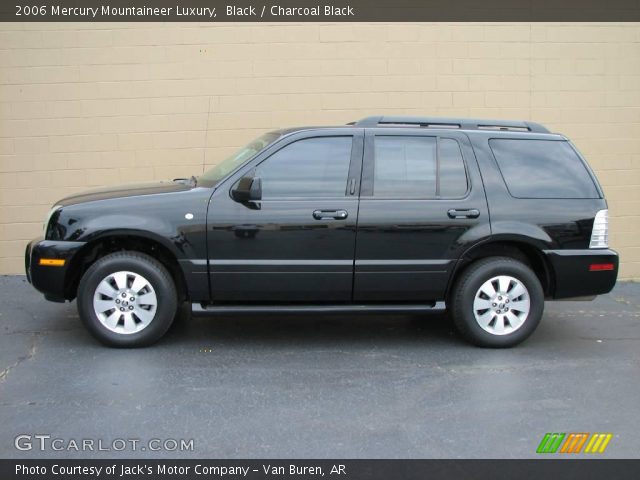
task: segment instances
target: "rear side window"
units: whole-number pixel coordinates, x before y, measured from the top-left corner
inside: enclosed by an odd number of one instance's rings
[[[374,138],[374,170],[373,195],[377,197],[394,198],[452,198],[464,196],[468,188],[466,172],[459,144],[453,139],[419,136],[380,136]]]
[[[374,195],[386,197],[434,197],[436,193],[436,150],[437,142],[435,137],[377,136],[375,140]]]
[[[456,140],[444,138],[441,137],[439,147],[439,186],[440,188],[439,195],[445,198],[454,198],[464,196],[468,188],[467,182],[467,178],[460,146]]]
[[[513,197],[522,198],[559,198],[563,199],[580,198],[599,198],[599,194],[588,170],[568,142],[560,141],[513,139],[492,139],[489,143],[510,193]]]

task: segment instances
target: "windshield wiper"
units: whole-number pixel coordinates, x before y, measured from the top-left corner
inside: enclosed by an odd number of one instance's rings
[[[188,184],[189,186],[193,187],[197,186],[197,178],[196,176],[192,176],[189,178],[175,178],[171,181],[178,183],[182,183],[186,185]]]
[[[192,175],[191,174],[191,178],[175,178],[171,181],[177,183],[181,183],[185,185],[189,185],[191,187],[195,187],[198,183],[198,178]]]

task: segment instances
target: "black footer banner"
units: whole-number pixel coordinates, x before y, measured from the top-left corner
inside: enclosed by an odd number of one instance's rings
[[[606,478],[617,479],[640,479],[640,460],[574,459],[541,459],[539,460],[0,460],[0,476],[1,480],[16,479],[99,479],[108,480],[171,479],[178,480],[195,479],[199,480],[242,479],[341,479],[345,480],[362,479],[381,480],[404,479],[439,480],[462,479],[577,479],[582,480]]]

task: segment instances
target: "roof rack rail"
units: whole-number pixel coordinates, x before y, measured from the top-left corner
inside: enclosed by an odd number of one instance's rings
[[[542,125],[534,122],[505,120],[432,117],[390,116],[371,116],[348,124],[360,127],[391,126],[416,126],[426,128],[445,128],[469,130],[488,130],[511,131],[538,133],[550,133],[548,129]]]

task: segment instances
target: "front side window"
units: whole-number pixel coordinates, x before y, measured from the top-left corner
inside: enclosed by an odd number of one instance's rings
[[[558,198],[562,199],[575,198],[600,198],[595,184],[581,159],[567,141],[514,139],[492,139],[489,143],[509,191],[512,196],[519,198]]]
[[[296,141],[282,148],[259,165],[255,172],[256,177],[261,178],[263,199],[297,197],[345,197],[351,155],[352,141],[351,135],[342,137],[317,137]]]
[[[462,155],[458,142],[454,139],[423,136],[381,136],[374,137],[374,170],[373,193],[375,197],[394,198],[456,198],[464,196],[468,188],[466,172]]]

